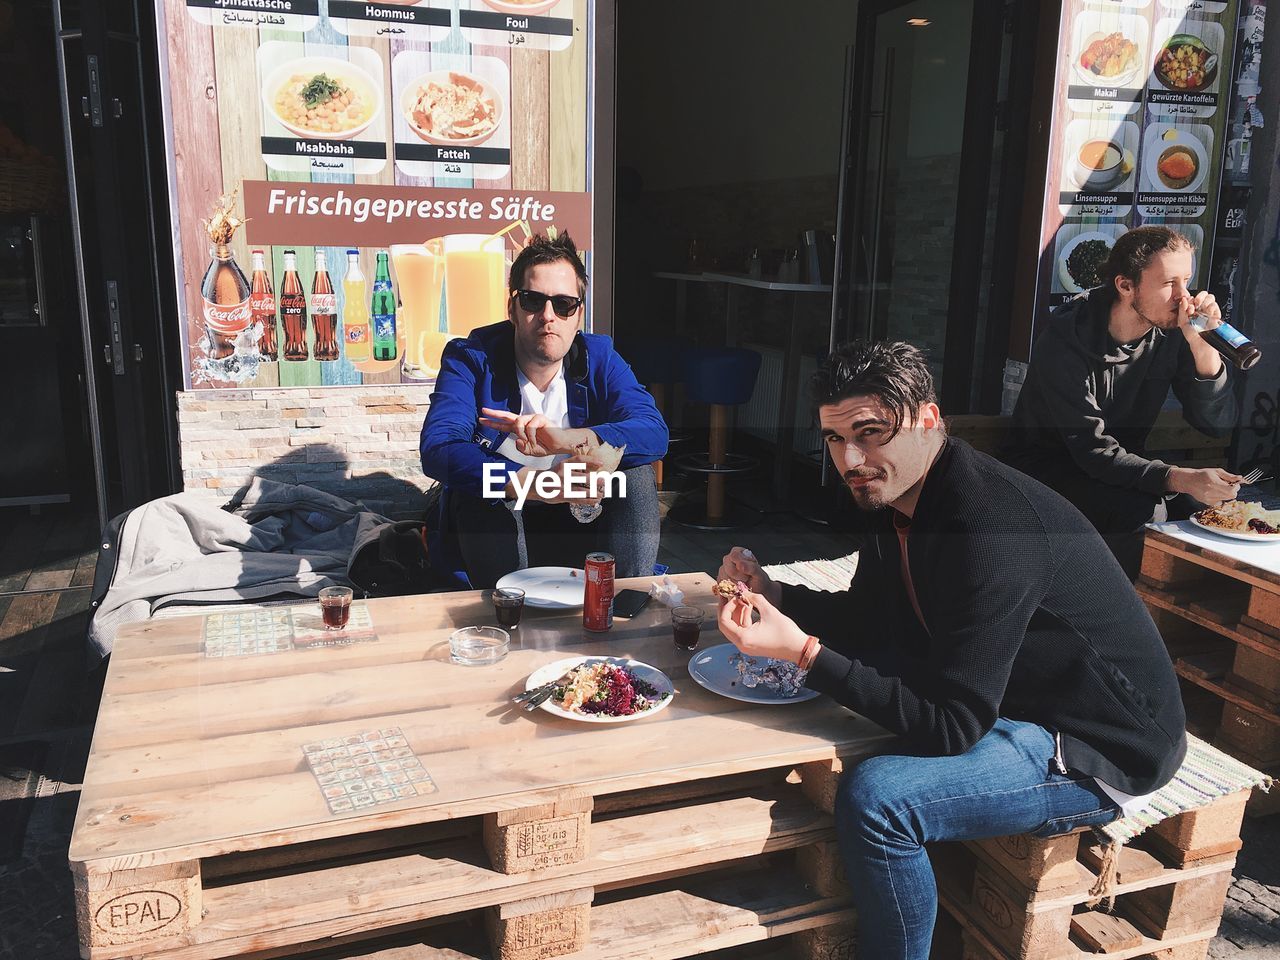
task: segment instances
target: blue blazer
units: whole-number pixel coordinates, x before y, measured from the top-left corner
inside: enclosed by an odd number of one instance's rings
[[[479,425],[481,407],[521,412],[522,403],[514,351],[514,329],[508,320],[474,330],[468,338],[452,340],[444,349],[440,371],[421,432],[420,451],[423,473],[452,489],[477,497],[482,495],[484,463],[499,463],[509,475],[524,466],[495,453],[506,434]],[[640,385],[627,362],[614,350],[610,337],[579,332],[564,360],[570,427],[590,427],[604,444],[627,447],[619,469],[627,469],[660,460],[668,449],[669,431],[649,392]]]

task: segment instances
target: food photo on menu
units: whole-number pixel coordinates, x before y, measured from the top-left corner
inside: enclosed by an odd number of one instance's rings
[[[1064,193],[1102,194],[1132,193],[1135,185],[1136,156],[1140,139],[1140,131],[1136,122],[1105,117],[1076,118],[1067,125],[1063,139],[1064,149],[1061,172],[1062,189]],[[1110,215],[1124,215],[1131,204],[1112,211]]]
[[[1139,192],[1139,207],[1144,217],[1163,216],[1196,217],[1203,213],[1207,202],[1206,191],[1211,165],[1213,129],[1205,124],[1176,125],[1167,123],[1150,124],[1144,133]]]
[[[403,99],[405,120],[413,133],[426,142],[443,146],[478,145],[488,140],[497,129],[501,115],[502,101],[500,95],[485,81],[463,72],[446,70],[428,73],[414,80],[407,88]]]
[[[284,172],[316,171],[374,174],[386,164],[386,128],[382,62],[375,51],[366,47],[330,47],[282,41],[268,41],[259,48],[257,58],[261,92],[263,157],[269,168]]]
[[[1146,81],[1148,25],[1144,18],[1135,15],[1085,9],[1077,15],[1073,30],[1073,83],[1108,88],[1141,88]]]
[[[1211,20],[1197,20],[1181,17],[1171,17],[1160,20],[1155,27],[1151,68],[1147,80],[1148,107],[1151,113],[1164,117],[1211,118],[1217,111],[1225,33],[1221,24]]]
[[[1129,229],[1124,223],[1068,223],[1063,224],[1056,237],[1055,266],[1052,278],[1052,290],[1058,294],[1078,295],[1101,284],[1101,270],[1117,238]]]
[[[510,122],[507,105],[511,80],[505,63],[493,57],[433,55],[405,50],[393,58],[392,69],[396,166],[404,173],[417,178],[454,175],[492,180],[506,175],[510,168]]]

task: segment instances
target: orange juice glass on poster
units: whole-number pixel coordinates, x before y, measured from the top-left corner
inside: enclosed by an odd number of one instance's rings
[[[448,328],[451,336],[466,337],[474,329],[503,320],[507,315],[507,298],[505,240],[504,236],[477,234],[446,235],[443,245],[445,260],[445,292]]]
[[[411,379],[426,379],[436,376],[439,370],[442,350],[450,337],[438,329],[444,273],[443,247],[439,238],[420,244],[397,244],[390,247],[394,265],[402,311],[397,318],[404,340],[402,374]]]

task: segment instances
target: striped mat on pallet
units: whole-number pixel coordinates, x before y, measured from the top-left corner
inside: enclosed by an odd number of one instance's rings
[[[857,563],[857,552],[841,558],[832,560],[820,559],[764,566],[763,570],[771,579],[784,584],[805,586],[819,590],[835,592],[844,591],[849,588]]]
[[[1203,807],[1221,797],[1252,787],[1261,787],[1264,791],[1269,790],[1273,782],[1271,777],[1252,768],[1188,733],[1188,750],[1182,765],[1169,783],[1154,793],[1137,812],[1094,830],[1108,841],[1123,844],[1168,817]]]

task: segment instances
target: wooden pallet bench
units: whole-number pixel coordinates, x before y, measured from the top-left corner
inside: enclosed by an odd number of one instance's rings
[[[1183,682],[1190,727],[1225,752],[1266,773],[1280,773],[1280,575],[1151,529],[1147,531],[1138,590],[1159,627]],[[1257,791],[1250,802],[1250,812],[1259,815],[1280,811],[1280,798]]]
[[[581,631],[580,612],[526,612],[518,645],[501,664],[469,669],[448,662],[447,635],[461,623],[483,621],[485,604],[471,593],[369,601],[378,641],[214,660],[200,653],[201,619],[183,618],[139,625],[120,632],[106,684],[70,851],[83,956],[91,960],[141,957],[171,960],[284,957],[342,947],[352,955],[390,935],[471,936],[459,956],[491,956],[497,960],[632,956],[592,945],[658,938],[662,956],[684,956],[786,935],[818,959],[831,952],[851,917],[848,896],[823,879],[834,834],[830,812],[815,802],[821,773],[875,752],[891,739],[876,726],[825,700],[776,707],[747,704],[703,690],[687,676],[688,656],[672,645],[665,607],[647,610],[602,639]],[[669,708],[639,722],[604,727],[519,710],[508,701],[537,666],[571,654],[632,656],[665,671],[678,688]],[[433,791],[333,815],[303,747],[320,742],[360,743],[360,731],[390,731],[431,776]],[[709,576],[678,577],[687,596],[712,607]],[[420,943],[413,956],[441,960],[460,948]],[[706,647],[718,641],[713,628],[703,632]],[[731,863],[733,877],[714,875]]]
[[[964,928],[964,956],[973,960],[1046,960],[1102,954],[1115,958],[1157,956],[1182,960],[1203,958],[1218,927],[1232,874],[1248,790],[1221,798],[1208,806],[1167,819],[1121,849],[1111,913],[1090,904],[1104,853],[1088,830],[1050,838],[1016,836],[971,843],[937,845],[932,851],[942,905]]]

